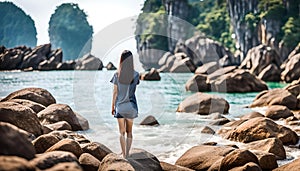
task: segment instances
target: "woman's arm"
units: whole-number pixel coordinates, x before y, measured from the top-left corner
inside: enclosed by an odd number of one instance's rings
[[[115,112],[114,113],[115,109],[115,105],[117,94],[117,86],[118,85],[114,84],[113,93],[112,103],[112,107],[111,112],[113,116]]]

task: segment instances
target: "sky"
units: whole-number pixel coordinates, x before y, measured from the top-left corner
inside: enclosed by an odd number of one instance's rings
[[[118,41],[114,40],[111,40],[111,37],[117,34],[121,31],[116,27],[120,27],[120,24],[114,24],[118,22],[125,20],[130,23],[130,17],[136,16],[140,13],[144,2],[144,0],[4,0],[12,2],[19,7],[28,15],[34,20],[37,31],[37,38],[38,40],[37,45],[49,43],[48,30],[49,25],[48,24],[51,16],[54,12],[57,6],[61,5],[63,3],[74,3],[78,4],[80,9],[84,10],[88,17],[87,19],[89,24],[93,26],[94,36],[94,42],[98,42],[97,44],[93,43],[92,54],[101,59],[101,57],[104,64],[111,60],[116,66],[117,60],[116,56],[119,56],[121,50],[126,49],[136,52],[136,46],[135,39],[129,36],[134,31],[131,28],[131,32],[127,34],[127,38],[121,36],[117,38],[122,39]],[[106,56],[110,56],[109,59],[105,58]],[[101,49],[105,49],[105,52],[100,50]],[[108,47],[102,48],[107,45]],[[103,33],[108,33],[106,35]],[[111,27],[112,24],[114,27]]]

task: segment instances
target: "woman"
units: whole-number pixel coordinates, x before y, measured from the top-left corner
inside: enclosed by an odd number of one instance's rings
[[[114,83],[112,106],[111,112],[118,121],[120,136],[120,142],[121,146],[122,154],[124,158],[128,157],[132,142],[132,127],[134,118],[138,117],[138,110],[137,103],[135,95],[136,85],[139,84],[139,72],[134,71],[133,62],[133,56],[131,52],[127,50],[124,50],[121,55],[119,67],[117,72],[115,73],[110,82]],[[125,137],[125,131],[126,133],[126,140]]]

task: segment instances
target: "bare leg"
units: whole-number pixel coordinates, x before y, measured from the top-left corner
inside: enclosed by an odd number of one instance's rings
[[[125,148],[126,147],[125,140],[125,119],[123,118],[118,118],[118,122],[120,135],[120,143],[123,157],[125,158],[126,157],[126,153]]]
[[[126,157],[130,156],[129,155],[129,153],[132,143],[132,133],[133,119],[125,119],[125,123],[127,136],[126,141]]]

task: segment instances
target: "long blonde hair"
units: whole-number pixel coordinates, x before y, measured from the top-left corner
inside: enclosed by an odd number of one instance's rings
[[[134,67],[133,64],[133,57],[132,53],[128,50],[124,50],[121,55],[119,67],[118,72],[118,78],[120,83],[125,84],[130,84],[133,80]]]

